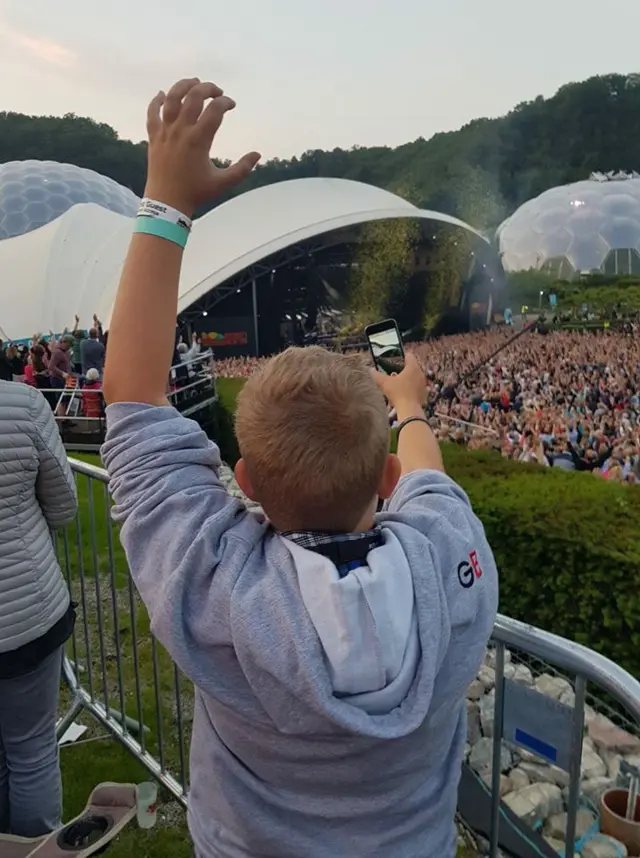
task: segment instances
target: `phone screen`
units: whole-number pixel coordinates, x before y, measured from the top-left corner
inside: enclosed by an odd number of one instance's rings
[[[404,367],[405,359],[404,352],[397,324],[392,320],[369,326],[366,330],[366,334],[374,363],[377,369],[386,374],[400,373]]]

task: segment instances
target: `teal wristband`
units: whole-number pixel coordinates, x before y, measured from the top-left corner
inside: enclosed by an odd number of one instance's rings
[[[184,249],[186,245],[189,234],[188,230],[181,226],[161,218],[146,216],[138,216],[135,222],[133,232],[155,236],[172,242]]]

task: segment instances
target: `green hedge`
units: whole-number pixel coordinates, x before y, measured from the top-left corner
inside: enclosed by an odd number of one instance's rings
[[[491,452],[474,452],[448,443],[443,449],[447,472],[466,490],[486,531],[500,570],[501,591],[500,612],[587,645],[615,660],[635,675],[640,675],[640,488],[606,482],[588,474],[578,474],[507,461]],[[221,380],[220,441],[224,459],[233,463],[239,454],[232,432],[232,411],[243,380]]]
[[[501,612],[585,644],[606,655],[636,675],[640,674],[640,489],[611,483],[588,474],[570,473],[505,461],[490,453],[472,453],[449,445],[445,447],[446,468],[468,493],[477,514],[483,522],[501,573]]]

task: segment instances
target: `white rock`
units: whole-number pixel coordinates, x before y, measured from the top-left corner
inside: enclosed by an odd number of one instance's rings
[[[523,664],[517,664],[513,677],[514,681],[520,684],[528,686],[532,686],[534,683],[533,675],[529,667]]]
[[[470,744],[473,745],[480,739],[482,735],[480,723],[480,710],[478,704],[467,699],[467,739]]]
[[[504,672],[503,674],[505,679],[513,679],[516,671],[516,665],[512,663],[505,663],[504,668]]]
[[[540,763],[540,758],[536,755],[522,748],[518,748],[518,755],[521,761],[536,763]]]
[[[613,838],[601,834],[596,840],[595,838],[586,843],[582,850],[582,858],[627,858],[628,852],[624,845]]]
[[[528,776],[524,770],[519,766],[509,772],[509,778],[511,785],[511,790],[509,791],[518,792],[531,784]]]
[[[493,691],[483,697],[479,702],[479,709],[481,726],[483,735],[489,738],[493,736],[493,730],[495,714],[495,691]]]
[[[582,795],[590,800],[597,806],[599,806],[602,795],[608,790],[615,786],[615,781],[607,777],[597,777],[592,779],[582,781],[581,788]],[[567,792],[567,801],[568,799],[568,790]]]
[[[568,787],[571,779],[569,773],[558,767],[551,765],[550,768],[551,775],[553,776],[556,784],[561,788]]]
[[[535,680],[534,685],[537,691],[555,700],[559,700],[563,693],[572,691],[571,684],[565,678],[545,673],[541,675]]]
[[[520,769],[526,773],[531,783],[550,783],[555,784],[561,788],[569,785],[570,778],[568,773],[557,767],[540,763],[524,762],[520,763]]]
[[[494,647],[492,647],[487,650],[485,658],[485,664],[495,670],[496,664],[496,651]],[[512,661],[511,653],[509,650],[505,648],[504,655],[504,661],[506,665]]]
[[[590,706],[587,703],[585,706],[584,720],[585,718],[585,726],[588,727],[592,720],[598,716],[598,713]]]
[[[623,758],[620,754],[602,749],[599,754],[602,760],[604,761],[607,768],[607,773],[609,778],[616,779],[618,776],[620,768],[620,762]]]
[[[493,746],[493,740],[488,738],[481,738],[472,748],[469,760],[469,764],[473,770],[479,773],[492,772]],[[510,751],[503,745],[501,748],[501,771],[504,772],[510,770],[512,763],[512,757]]]
[[[485,691],[485,687],[481,680],[475,678],[470,684],[467,690],[467,699],[474,701],[478,700],[484,695]]]
[[[530,783],[549,783],[554,784],[555,780],[551,774],[549,766],[538,762],[534,762],[522,761],[519,765],[519,770],[526,774]]]
[[[607,766],[594,749],[586,737],[583,744],[581,767],[582,777],[588,780],[594,778],[600,778],[607,775]]]
[[[511,791],[511,783],[509,778],[506,774],[501,774],[500,779],[500,797],[502,798]]]
[[[478,674],[478,680],[483,684],[485,691],[490,692],[495,686],[495,670],[487,665],[482,665]]]
[[[558,840],[552,837],[544,837],[545,840],[551,848],[557,852],[561,856],[565,856],[565,844],[563,840]],[[574,858],[583,858],[578,852],[574,853]]]
[[[575,692],[571,689],[565,689],[561,694],[559,698],[559,702],[568,707],[573,708],[575,705]]]
[[[588,732],[596,747],[601,751],[605,750],[625,754],[634,753],[640,751],[640,738],[620,728],[609,719],[602,715],[597,715],[590,722],[588,726]]]
[[[568,818],[568,814],[565,812],[550,817],[545,824],[545,833],[551,837],[559,840],[565,843]],[[579,810],[576,819],[576,838],[581,838],[593,827],[596,821],[595,817],[590,811],[584,810]]]
[[[531,785],[517,792],[510,793],[504,797],[505,804],[528,825],[532,825],[562,811],[563,805],[561,789],[553,784],[541,783]]]
[[[500,797],[502,798],[511,791],[511,783],[509,777],[504,774],[500,774]],[[491,771],[486,769],[479,773],[482,780],[489,788],[492,788],[492,775]]]

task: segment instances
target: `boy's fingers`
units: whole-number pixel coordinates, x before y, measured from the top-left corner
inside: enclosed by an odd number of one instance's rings
[[[203,138],[209,141],[212,141],[222,122],[226,112],[235,108],[236,104],[235,101],[227,96],[223,95],[212,99],[202,112],[197,124],[197,131],[199,138]]]
[[[149,137],[153,136],[160,127],[162,122],[160,112],[165,99],[165,95],[161,90],[152,100],[149,105],[147,112],[147,130]]]
[[[200,83],[199,78],[192,78],[190,79],[184,79],[177,82],[167,92],[163,109],[163,119],[165,123],[170,124],[176,120],[180,112],[182,105],[182,101],[189,91]]]
[[[372,376],[376,384],[382,392],[386,394],[387,384],[389,377],[374,368],[371,371]]]
[[[178,121],[182,124],[193,124],[198,120],[202,112],[205,100],[217,98],[223,95],[223,90],[215,84],[208,82],[203,82],[191,88],[185,97],[183,102]]]
[[[223,183],[224,188],[229,188],[234,186],[244,180],[253,170],[259,161],[261,156],[258,152],[250,152],[245,155],[235,163],[224,169],[222,173]]]

